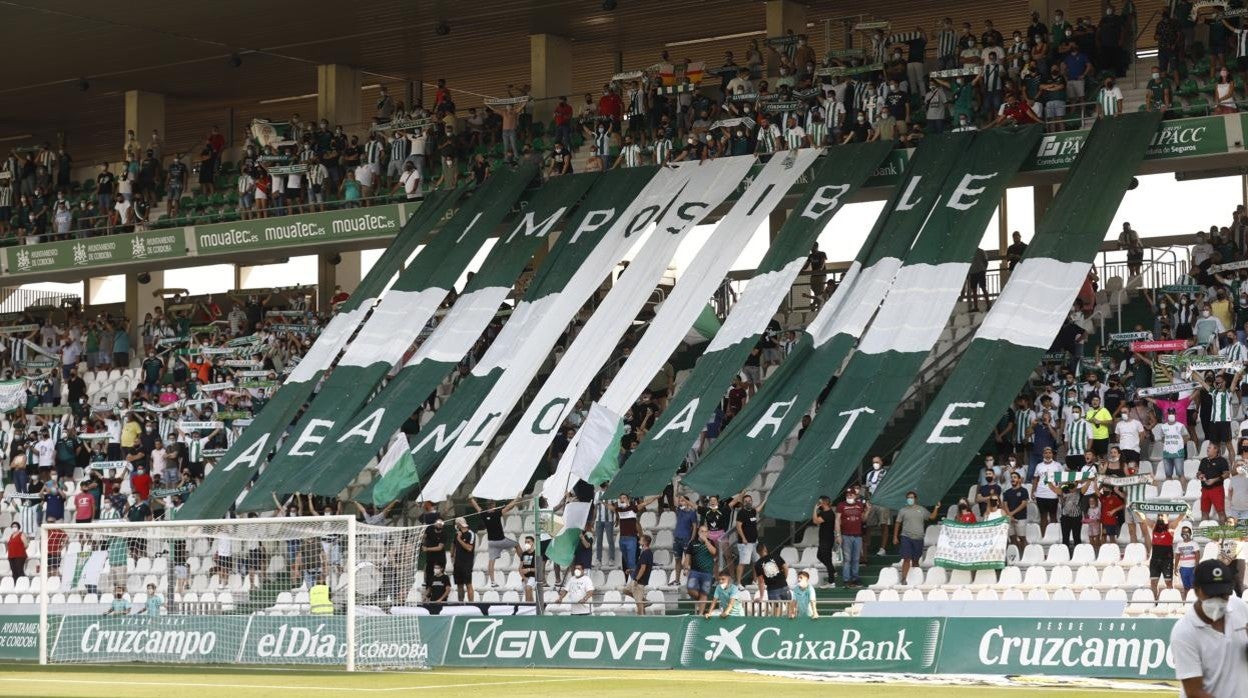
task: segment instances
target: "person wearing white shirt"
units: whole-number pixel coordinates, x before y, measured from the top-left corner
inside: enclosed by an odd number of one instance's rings
[[[404,171],[399,178],[399,183],[403,188],[407,199],[410,200],[422,198],[421,187],[421,178],[420,171],[417,167],[415,162],[409,160],[403,164]]]
[[[1065,472],[1065,466],[1054,460],[1053,449],[1046,447],[1043,452],[1042,462],[1037,465],[1035,470],[1032,484],[1031,497],[1037,504],[1040,514],[1042,531],[1046,529],[1049,523],[1055,523],[1057,519],[1057,513],[1058,495],[1048,485],[1051,481],[1052,476]]]
[[[1140,452],[1141,440],[1145,434],[1143,424],[1133,417],[1128,412],[1124,411],[1119,414],[1119,420],[1115,425],[1115,432],[1118,438],[1118,444],[1123,463],[1129,467],[1137,466],[1140,460]]]
[[[595,588],[590,575],[585,574],[582,564],[576,563],[573,567],[571,575],[565,581],[564,586],[559,595],[559,602],[563,602],[566,597],[571,601],[570,615],[592,615],[592,601]]]
[[[1248,605],[1234,594],[1234,574],[1232,569],[1214,558],[1197,564],[1194,578],[1195,603],[1189,606],[1185,615],[1176,622],[1171,631],[1169,645],[1176,677],[1181,683],[1181,695],[1185,698],[1221,698],[1225,696],[1248,696]]]

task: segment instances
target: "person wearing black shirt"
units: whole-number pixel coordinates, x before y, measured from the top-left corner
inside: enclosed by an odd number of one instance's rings
[[[474,498],[470,498],[469,502],[479,514],[487,535],[487,546],[489,558],[486,576],[487,580],[487,587],[494,587],[494,569],[496,561],[504,551],[514,550],[518,554],[521,547],[514,541],[506,538],[501,518],[516,506],[516,500],[500,508],[496,507],[484,511]]]
[[[444,534],[444,521],[439,518],[434,524],[425,530],[421,548],[425,558],[425,586],[429,587],[434,574],[435,568],[441,569],[445,567],[446,561],[446,548]]]
[[[842,142],[843,144],[852,143],[862,143],[866,142],[874,132],[870,123],[867,121],[865,113],[859,111],[854,122],[847,130],[847,134]]]
[[[472,583],[472,576],[477,536],[475,532],[468,525],[464,517],[455,519],[456,532],[453,544],[453,575],[459,601],[463,602],[466,597],[469,602],[475,599]]]
[[[534,590],[536,586],[536,554],[533,536],[525,536],[522,550],[519,557],[519,571],[522,578],[526,604],[534,601]]]
[[[439,564],[432,568],[432,573],[427,578],[425,593],[425,601],[427,605],[433,605],[431,609],[435,613],[439,611],[442,604],[448,601],[451,585],[451,580],[445,573],[443,566]]]
[[[637,559],[637,564],[634,575],[625,588],[625,592],[633,597],[636,603],[637,615],[645,615],[645,600],[646,588],[649,584],[650,574],[654,567],[654,556],[651,549],[652,539],[650,535],[642,535],[639,540],[640,548]]]
[[[786,562],[781,558],[779,554],[771,553],[765,543],[759,543],[758,548],[759,557],[753,567],[755,580],[759,587],[760,595],[765,589],[767,601],[789,601],[792,597],[787,581],[788,570]],[[768,604],[768,611],[766,615],[780,615],[787,611],[787,604]]]
[[[1229,465],[1226,459],[1219,455],[1220,451],[1218,444],[1210,443],[1207,449],[1207,456],[1200,460],[1197,477],[1201,484],[1200,506],[1203,518],[1209,518],[1211,510],[1216,511],[1219,523],[1225,519],[1225,495],[1224,482],[1229,474]]]
[[[835,511],[830,497],[825,495],[820,497],[812,515],[812,523],[818,527],[818,543],[817,560],[826,567],[827,581],[825,586],[830,587],[835,585],[835,569],[832,554],[836,536],[835,525]]]
[[[747,566],[758,560],[760,553],[757,547],[759,512],[753,505],[752,497],[746,493],[737,509],[736,524],[738,563],[736,569],[735,583],[740,587],[743,574]]]
[[[1013,271],[1021,260],[1027,249],[1028,245],[1022,241],[1020,232],[1016,231],[1012,234],[1013,243],[1007,249],[1008,270]]]
[[[104,212],[112,209],[113,205],[113,200],[115,176],[109,170],[109,164],[103,161],[100,165],[100,172],[97,176],[97,192],[99,211]]]

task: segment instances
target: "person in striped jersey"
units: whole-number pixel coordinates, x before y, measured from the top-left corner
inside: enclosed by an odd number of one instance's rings
[[[958,38],[950,18],[946,17],[942,21],[940,30],[937,36],[937,66],[939,70],[948,70],[957,66],[959,50]]]
[[[779,149],[781,141],[781,134],[779,128],[765,117],[760,117],[758,130],[756,139],[757,143],[755,150],[756,154],[767,154],[776,152]]]
[[[1221,348],[1218,353],[1224,360],[1242,363],[1248,360],[1248,348],[1239,339],[1236,330],[1230,329],[1224,335]]]
[[[827,145],[828,132],[824,109],[819,103],[815,103],[808,108],[805,118],[805,130],[810,142],[811,147],[821,148]]]
[[[1011,418],[1012,432],[1011,441],[1013,445],[1014,453],[1020,463],[1030,463],[1032,426],[1035,416],[1030,408],[1028,398],[1020,395],[1015,402],[1015,406],[1011,412]],[[1034,466],[1029,468],[1026,480],[1030,481],[1032,477]]]
[[[797,116],[788,116],[787,125],[784,138],[789,150],[794,152],[800,148],[809,146],[810,144],[804,129],[798,125]]]
[[[665,134],[657,132],[652,144],[654,164],[659,165],[667,165],[671,160],[673,155],[674,145],[672,139]]]
[[[1080,468],[1085,462],[1085,453],[1091,453],[1091,446],[1093,438],[1093,429],[1091,423],[1083,418],[1081,405],[1076,405],[1070,408],[1069,416],[1064,425],[1063,436],[1066,448],[1065,460],[1067,467],[1073,470]]]
[[[620,154],[613,165],[611,169],[617,169],[621,167],[637,167],[643,165],[643,148],[634,142],[634,139],[631,133],[625,137],[624,145],[621,150]]]
[[[1206,391],[1210,400],[1209,420],[1206,431],[1206,438],[1210,443],[1224,449],[1223,454],[1233,454],[1231,426],[1232,416],[1238,405],[1238,388],[1244,371],[1241,367],[1228,384],[1225,374],[1218,373],[1213,379],[1211,388],[1207,378],[1198,371],[1193,371],[1191,375],[1201,390]]]
[[[647,95],[640,81],[633,81],[627,93],[628,105],[626,114],[627,122],[627,133],[637,139],[644,142],[646,135],[646,114],[647,110],[646,99]]]
[[[394,186],[402,176],[404,171],[404,161],[408,158],[410,142],[405,133],[401,131],[396,131],[391,134],[384,187]]]
[[[1113,77],[1106,77],[1102,89],[1097,93],[1096,112],[1096,118],[1118,116],[1122,113],[1123,95],[1120,88],[1116,86]]]

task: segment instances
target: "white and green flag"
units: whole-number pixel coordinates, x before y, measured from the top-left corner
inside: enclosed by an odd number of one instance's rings
[[[480,268],[435,329],[371,401],[352,414],[346,407],[323,414],[325,436],[320,443],[310,444],[297,453],[287,453],[272,462],[261,481],[267,492],[304,492],[329,496],[343,490],[384,443],[391,438],[474,346],[483,331],[495,317],[537,248],[545,244],[554,228],[599,178],[597,173],[557,178],[535,192],[521,213],[493,246]],[[263,510],[266,504],[253,487],[253,495],[242,503],[242,510]],[[285,463],[280,480],[268,477]]]
[[[680,344],[683,336],[706,308],[706,299],[714,293],[743,248],[791,188],[814,162],[820,150],[808,148],[773,156],[754,177],[746,190],[715,227],[710,237],[682,274],[624,364],[613,378],[599,401],[606,408],[617,414],[623,414],[646,388]],[[564,453],[556,471],[546,482],[544,494],[551,501],[557,501],[578,479],[571,476],[572,461],[583,456],[597,462],[602,455],[601,451],[581,454],[590,444],[583,444],[578,436]],[[477,488],[484,493],[490,485],[491,471],[487,471]],[[610,471],[601,474],[595,484],[611,479],[619,468],[614,466]],[[496,472],[507,472],[511,467],[499,467]],[[506,459],[506,446],[499,459]],[[503,497],[496,492],[485,496]]]
[[[416,212],[315,341],[310,349],[247,429],[236,437],[231,447],[179,511],[177,515],[184,519],[216,518],[225,514],[254,475],[259,458],[268,455],[282,434],[312,395],[321,378],[367,315],[395,274],[402,269],[407,259],[425,240],[446,214],[456,209],[463,190],[456,189],[430,197]]]
[[[687,485],[702,493],[737,493],[744,488],[785,438],[794,431],[801,417],[838,370],[884,298],[929,213],[934,208],[950,173],[958,167],[962,148],[971,142],[968,133],[927,139],[910,160],[905,176],[868,235],[868,242],[875,240],[863,262],[856,260],[832,296],[803,333],[792,352],[683,479]],[[701,429],[702,424],[691,424],[692,429]]]
[[[972,142],[960,148],[959,168],[948,178],[941,198],[924,223],[917,240],[868,330],[781,472],[767,499],[767,514],[785,520],[805,520],[821,495],[835,496],[855,474],[895,412],[945,328],[963,290],[975,250],[1005,192],[1006,186],[1038,143],[1043,133],[1039,126],[985,130],[974,134]]]
[[[26,381],[23,379],[0,381],[0,412],[6,413],[24,407],[26,402]]]
[[[617,344],[651,296],[686,234],[736,189],[754,162],[753,157],[729,157],[712,161],[679,163],[678,170],[693,170],[687,184],[664,214],[640,251],[581,330],[508,437],[473,490],[474,496],[495,499],[511,498],[526,486],[549,444],[578,399],[615,350]],[[507,398],[507,411],[489,400],[477,415],[501,414],[479,433],[470,422],[471,443],[458,441],[424,490],[427,500],[444,500],[463,478],[465,465],[469,467],[481,456],[504,416],[529,382],[526,376],[522,386],[504,374],[495,390]],[[538,365],[545,359],[545,355],[524,359]],[[688,327],[678,328],[677,342]],[[699,298],[699,307],[709,297],[709,293]]]
[[[903,505],[907,491],[916,491],[921,502],[936,502],[962,474],[989,437],[998,416],[1007,409],[1059,331],[1095,257],[1106,232],[1158,126],[1160,114],[1149,112],[1098,120],[1037,229],[1028,249],[954,370],[915,427],[877,491],[874,500],[889,508]]]
[[[650,297],[687,232],[730,194],[749,167],[741,158],[728,158],[706,163],[684,163],[659,171],[674,178],[673,186],[659,195],[660,208],[651,203],[620,224],[632,228],[643,219],[649,232],[642,247],[563,356],[555,371],[566,365],[579,364],[579,370],[562,378],[568,382],[557,386],[553,372],[510,436],[516,440],[524,431],[534,432],[531,445],[539,450],[535,453],[522,451],[516,462],[514,477],[525,480],[512,493],[519,491],[532,473],[554,430],[558,428],[590,380],[614,349],[621,335]],[[512,354],[509,369],[502,374],[423,489],[425,500],[443,501],[457,488],[490,443],[548,355],[553,342],[522,343],[508,349]],[[553,328],[542,322],[541,335],[563,332],[565,325]]]
[[[811,167],[806,191],[790,214],[739,299],[696,364],[693,371],[612,481],[607,496],[629,493],[640,497],[663,491],[712,416],[722,396],[760,338],[775,311],[791,291],[792,284],[806,264],[811,247],[839,209],[889,155],[891,144],[879,142],[844,146],[836,158],[825,158]],[[878,234],[865,241],[853,268],[860,269],[877,240]]]
[[[517,171],[503,171],[490,178],[397,279],[345,350],[329,376],[322,382],[318,393],[281,448],[264,469],[245,502],[245,510],[257,511],[269,508],[265,501],[274,491],[283,494],[303,490],[314,476],[302,467],[311,462],[341,416],[354,413],[366,401],[417,340],[467,266],[516,203],[536,173],[535,166],[521,166]],[[481,312],[469,312],[471,322],[480,322],[482,330],[490,318],[480,318]],[[500,282],[487,268],[483,283]],[[254,453],[255,460],[262,463],[264,454]],[[465,296],[469,305],[481,298]],[[500,293],[494,292],[495,300],[501,302]],[[508,287],[515,275],[507,278]]]
[[[1011,518],[1002,517],[994,520],[971,523],[964,523],[948,520],[942,521],[934,558],[934,565],[948,569],[965,570],[1000,569],[1005,566]]]

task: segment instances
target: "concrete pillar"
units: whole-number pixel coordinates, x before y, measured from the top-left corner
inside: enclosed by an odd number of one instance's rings
[[[361,81],[359,71],[354,68],[344,65],[330,64],[317,66],[318,91],[317,100],[318,119],[327,119],[331,125],[343,125],[349,131],[358,127],[363,121],[361,110]]]
[[[792,0],[766,0],[766,19],[769,39],[776,36],[783,36],[791,30],[795,34],[806,34],[806,6]],[[764,48],[763,55],[768,64],[768,76],[773,77],[780,74],[780,65],[774,65],[770,58],[772,53]]]
[[[571,96],[572,84],[572,55],[570,41],[566,38],[549,34],[530,35],[530,80],[531,94],[534,99],[533,113],[535,121],[548,122],[551,118],[557,100],[543,98],[556,98],[560,96]]]
[[[124,121],[126,130],[133,130],[139,143],[144,147],[149,142],[152,130],[158,130],[163,140],[166,136],[165,119],[165,98],[163,94],[134,90],[129,90],[124,93]]]
[[[1000,200],[998,211],[998,237],[999,269],[1003,276],[1007,268],[1006,256],[1008,247],[1010,243],[1010,228],[1008,218],[1008,214],[1007,197],[1003,195]]]
[[[125,274],[125,314],[131,323],[131,348],[138,347],[140,351],[143,347],[139,333],[142,322],[147,313],[153,313],[158,306],[163,306],[165,299],[151,295],[154,291],[164,287],[164,271],[149,271],[150,279],[146,284],[140,284],[137,278],[138,274]],[[90,280],[85,285],[90,286]]]
[[[318,254],[317,273],[317,309],[324,310],[330,308],[330,299],[335,295],[335,287],[339,286],[348,294],[353,293],[361,280],[361,251],[351,251],[338,253]],[[336,255],[341,259],[337,264],[332,263]]]

